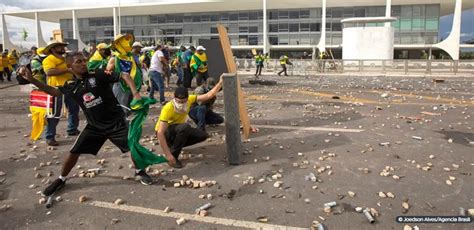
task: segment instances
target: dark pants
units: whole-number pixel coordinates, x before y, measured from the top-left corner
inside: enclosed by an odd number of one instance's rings
[[[254,75],[259,76],[261,75],[261,72],[263,68],[263,63],[261,64],[257,64],[256,69],[256,74]]]
[[[284,71],[285,76],[288,76],[287,71],[286,64],[281,64],[282,69],[279,73],[278,71],[278,75],[281,75]]]
[[[190,110],[189,115],[197,125],[199,129],[204,130],[205,130],[206,124],[220,124],[224,122],[224,121],[223,117],[218,114],[214,112],[205,105],[194,105]]]
[[[2,73],[0,77],[0,78],[3,82],[4,78],[4,74],[5,75],[7,76],[7,80],[10,81],[11,81],[11,74],[12,74],[9,68],[8,67],[4,67],[6,68],[3,68],[3,72],[0,73]]]
[[[192,74],[190,68],[183,68],[184,77],[183,80],[183,86],[187,88],[191,88],[192,76]]]
[[[67,134],[72,133],[76,131],[78,127],[79,123],[79,106],[75,103],[71,97],[63,95],[54,98],[54,103],[53,116],[56,118],[47,118],[47,124],[45,136],[47,140],[55,139],[56,132],[56,128],[58,124],[60,119],[55,117],[60,117],[61,115],[62,106],[63,102],[62,102],[64,97],[64,102],[68,110],[68,119]]]
[[[176,70],[178,78],[177,82],[177,86],[181,86],[183,83],[184,74],[183,69],[182,67],[178,65],[176,68]]]
[[[209,78],[208,71],[207,71],[203,73],[199,72],[196,73],[196,82],[197,86],[201,86],[204,82],[205,84],[208,78]]]
[[[167,143],[173,156],[178,159],[179,155],[181,152],[182,148],[188,146],[196,144],[205,141],[208,137],[207,133],[199,129],[191,127],[188,123],[181,124],[175,124],[168,126],[165,134]]]

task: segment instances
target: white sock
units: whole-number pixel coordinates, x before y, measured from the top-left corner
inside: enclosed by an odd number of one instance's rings
[[[65,180],[66,182],[66,177],[64,177],[60,175],[59,178],[60,179],[64,182]]]

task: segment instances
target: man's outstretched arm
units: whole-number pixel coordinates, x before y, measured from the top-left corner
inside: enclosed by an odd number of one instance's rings
[[[18,71],[17,75],[18,74],[40,89],[42,91],[52,96],[58,96],[62,95],[61,91],[54,87],[52,87],[32,77],[30,70],[24,67],[21,67]]]

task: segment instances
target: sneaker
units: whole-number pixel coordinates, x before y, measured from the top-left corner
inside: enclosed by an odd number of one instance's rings
[[[76,129],[76,130],[69,132],[68,131],[68,136],[76,136],[80,134],[80,131]]]
[[[137,176],[138,176],[141,183],[141,184],[146,185],[151,185],[153,182],[152,178],[144,171],[146,170],[140,170],[139,172],[134,175]]]
[[[58,146],[59,145],[57,141],[54,139],[49,139],[45,142],[47,142],[48,146]]]
[[[176,164],[170,164],[168,161],[168,165],[174,168],[183,168],[183,166],[180,160],[176,159]]]
[[[42,193],[43,196],[50,196],[65,186],[65,181],[62,180],[58,178],[54,181],[47,187],[46,187]]]

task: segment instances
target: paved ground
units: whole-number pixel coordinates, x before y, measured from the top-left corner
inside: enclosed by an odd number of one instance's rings
[[[0,206],[8,204],[12,207],[0,213],[0,229],[228,229],[251,228],[283,229],[293,227],[310,228],[313,221],[318,220],[328,229],[403,229],[404,225],[396,222],[395,218],[400,215],[458,215],[460,207],[473,208],[474,133],[472,129],[474,101],[474,78],[451,77],[442,83],[434,83],[432,78],[374,77],[355,76],[307,77],[278,78],[270,75],[265,78],[279,81],[277,86],[248,85],[249,76],[241,76],[252,123],[261,130],[244,143],[245,150],[241,166],[228,166],[225,161],[224,126],[214,127],[208,130],[213,136],[205,143],[185,149],[187,155],[192,154],[184,169],[171,170],[165,165],[151,166],[155,181],[153,186],[144,186],[123,176],[133,176],[128,156],[123,156],[108,142],[97,157],[83,156],[73,174],[77,175],[80,171],[103,166],[104,171],[94,178],[71,178],[60,194],[63,200],[49,210],[38,203],[38,192],[46,186],[42,182],[52,172],[51,180],[57,177],[61,163],[74,139],[65,136],[65,120],[60,123],[58,140],[61,146],[49,152],[43,140],[31,144],[27,136],[30,128],[26,93],[20,92],[18,86],[0,89],[0,114],[2,121],[0,128],[0,170],[7,174],[0,177]],[[179,182],[183,175],[202,181],[215,180],[218,184],[208,188],[173,188],[174,182]],[[472,224],[409,224],[422,229],[473,229]],[[374,208],[378,213],[375,224],[370,224],[363,215],[354,211],[355,207]],[[158,106],[152,110],[144,130],[144,135],[153,136],[153,126],[160,111]],[[194,209],[210,201],[214,205],[209,211],[210,218],[193,217]],[[155,140],[146,140],[145,145],[159,153],[160,149]],[[326,214],[323,204],[334,200],[339,204]],[[180,215],[192,220],[179,227],[175,222]],[[395,198],[381,198],[378,192],[392,193]],[[304,180],[310,173],[314,173],[318,181]],[[212,194],[213,200],[197,198],[202,194]],[[126,204],[118,206],[112,203],[120,197]],[[217,100],[217,111],[222,112],[222,100]],[[89,199],[81,204],[78,198],[85,194]],[[410,206],[408,211],[401,207],[405,200]],[[269,222],[259,223],[258,217],[266,217]],[[162,212],[168,205],[173,211],[169,213]],[[101,166],[96,161],[103,158],[107,161]],[[276,181],[283,182],[279,188],[273,187]],[[355,192],[355,197],[349,197],[348,191]],[[35,179],[37,172],[44,178]],[[111,219],[119,219],[114,225]],[[33,184],[39,187],[28,188]]]

